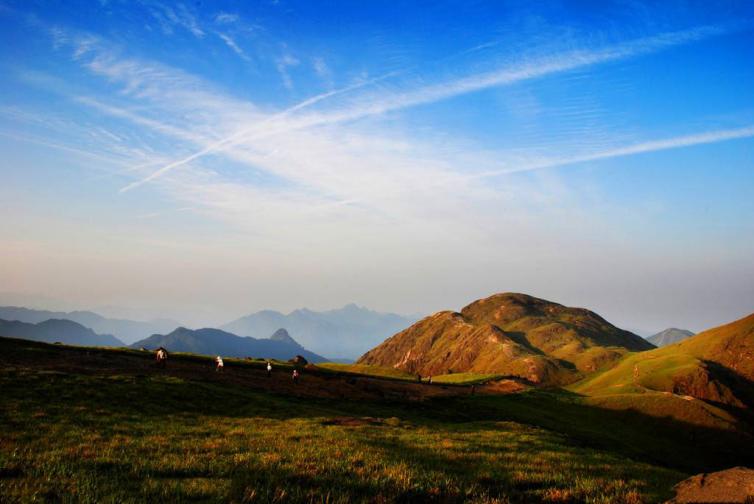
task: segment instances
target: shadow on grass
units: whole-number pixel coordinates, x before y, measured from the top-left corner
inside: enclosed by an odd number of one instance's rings
[[[122,359],[113,359],[113,351],[78,349],[0,338],[0,364],[9,365],[25,359],[35,363],[41,372],[5,371],[0,377],[3,392],[0,404],[0,424],[12,424],[4,415],[4,407],[11,406],[31,411],[39,410],[38,425],[66,422],[85,427],[111,429],[118,424],[127,428],[133,419],[146,418],[158,423],[166,417],[179,418],[187,422],[198,416],[238,418],[261,417],[280,420],[348,415],[398,417],[423,426],[442,428],[442,424],[481,421],[512,421],[540,427],[564,435],[572,444],[604,449],[635,458],[690,472],[707,471],[737,465],[754,465],[754,453],[749,449],[753,438],[747,433],[700,427],[671,418],[654,417],[631,409],[620,411],[608,410],[584,404],[575,393],[538,391],[510,395],[438,398],[416,404],[398,400],[364,400],[300,398],[251,390],[242,386],[214,381],[190,381],[165,374],[128,375],[44,373],[44,361],[65,359],[69,352],[90,352],[85,363],[115,372],[133,365],[132,358],[141,365],[150,365],[152,358],[130,350],[123,351]],[[338,385],[325,379],[319,386]],[[275,379],[288,379],[281,371]],[[201,374],[212,374],[202,368]]]

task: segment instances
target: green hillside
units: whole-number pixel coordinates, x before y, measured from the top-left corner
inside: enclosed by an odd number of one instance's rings
[[[0,338],[0,430],[0,494],[8,501],[42,501],[357,502],[433,501],[446,502],[657,502],[670,496],[670,487],[689,473],[672,469],[690,462],[693,470],[706,465],[709,453],[696,446],[672,452],[672,434],[652,444],[658,425],[638,430],[636,421],[586,407],[569,396],[538,393],[470,396],[465,387],[451,387],[452,395],[443,395],[446,386],[367,378],[367,391],[388,387],[415,387],[440,393],[409,401],[384,400],[380,392],[358,400],[337,397],[348,391],[354,377],[305,369],[299,390],[279,364],[270,380],[258,364],[229,360],[224,374],[213,373],[207,357],[173,356],[166,371],[151,366],[151,355],[133,351],[79,349]]]

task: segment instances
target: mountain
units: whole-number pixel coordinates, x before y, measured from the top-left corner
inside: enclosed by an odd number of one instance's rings
[[[645,339],[658,347],[662,347],[676,343],[694,335],[694,333],[688,330],[673,328],[668,328]]]
[[[275,332],[272,337],[265,339],[257,339],[249,337],[241,337],[219,329],[209,328],[194,330],[180,327],[165,335],[156,334],[133,344],[134,348],[143,347],[149,349],[163,347],[170,351],[234,357],[254,357],[287,360],[299,355],[304,357],[311,362],[323,362],[327,360],[320,355],[309,351],[295,341],[285,329],[280,329]]]
[[[524,294],[501,293],[476,301],[462,309],[460,313],[447,311],[437,313],[420,321],[395,335],[361,357],[357,363],[399,368],[411,373],[434,375],[456,372],[494,373],[521,377],[536,383],[559,384],[575,381],[582,374],[609,367],[629,351],[644,351],[655,347],[637,335],[613,326],[598,315],[586,309],[568,307]]]
[[[50,319],[35,324],[22,322],[15,320],[11,321],[0,319],[0,336],[18,338],[53,343],[58,342],[72,345],[89,346],[125,346],[123,342],[109,334],[97,334],[90,329],[70,320],[60,319]]]
[[[629,356],[613,368],[600,375],[586,380],[575,387],[575,391],[592,395],[605,394],[624,394],[651,391],[670,393],[738,407],[754,406],[754,313],[737,321],[699,333],[680,342],[647,352]]]
[[[0,307],[0,319],[15,320],[30,323],[36,323],[51,319],[67,319],[78,323],[102,334],[112,334],[124,342],[131,343],[155,333],[164,333],[172,330],[181,324],[168,319],[157,319],[150,321],[139,321],[123,319],[114,319],[103,317],[96,313],[88,311],[58,312],[43,310],[37,310],[19,307]]]
[[[321,354],[344,358],[355,358],[382,341],[389,336],[415,322],[414,318],[388,313],[380,313],[352,304],[339,309],[321,312],[317,312],[306,309],[296,310],[286,315],[276,311],[266,310],[254,313],[222,326],[221,329],[240,335],[256,337],[270,334],[278,328],[284,327],[291,331],[303,345]]]

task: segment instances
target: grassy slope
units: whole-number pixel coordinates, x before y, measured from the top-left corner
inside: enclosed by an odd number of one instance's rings
[[[58,372],[8,365],[8,347],[3,347],[5,363],[0,370],[0,493],[6,500],[137,501],[227,501],[352,502],[365,501],[387,502],[417,500],[491,502],[528,502],[569,500],[581,502],[623,502],[656,501],[668,497],[669,488],[686,474],[626,457],[657,458],[661,453],[640,452],[654,428],[645,432],[634,429],[635,419],[622,419],[579,404],[577,397],[542,393],[433,399],[418,404],[302,398],[252,391],[246,387],[210,380],[196,381],[163,374],[113,374],[113,370],[130,352],[101,351],[111,362],[106,374],[94,368],[79,372]],[[332,419],[365,416],[390,419],[348,427]],[[27,346],[15,352],[59,352],[60,358],[71,358],[62,348]],[[206,366],[205,359],[196,358],[196,366]]]
[[[320,368],[338,372],[387,378],[416,381],[416,376],[395,368],[376,366],[361,364],[347,364],[326,362],[315,365]]]
[[[745,403],[751,404],[754,397],[754,386],[751,380],[754,376],[754,314],[735,322],[704,332],[675,344],[647,352],[627,355],[612,369],[592,375],[570,387],[572,391],[591,396],[594,403],[613,408],[630,407],[639,408],[654,415],[670,415],[691,423],[713,425],[725,428],[725,424],[735,426],[738,422],[728,411],[746,416]],[[696,400],[700,398],[723,407],[721,408]],[[665,397],[665,408],[659,407]]]

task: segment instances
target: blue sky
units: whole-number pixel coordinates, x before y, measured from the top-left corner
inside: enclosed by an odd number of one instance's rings
[[[0,0],[0,209],[1,302],[68,308],[102,308],[145,317],[164,314],[203,326],[258,309],[329,308],[355,302],[382,310],[413,313],[460,307],[474,299],[499,291],[520,291],[572,305],[588,306],[626,328],[649,331],[672,325],[698,330],[751,313],[754,303],[754,8],[750,2],[446,2],[125,2],[113,1],[45,2]]]

